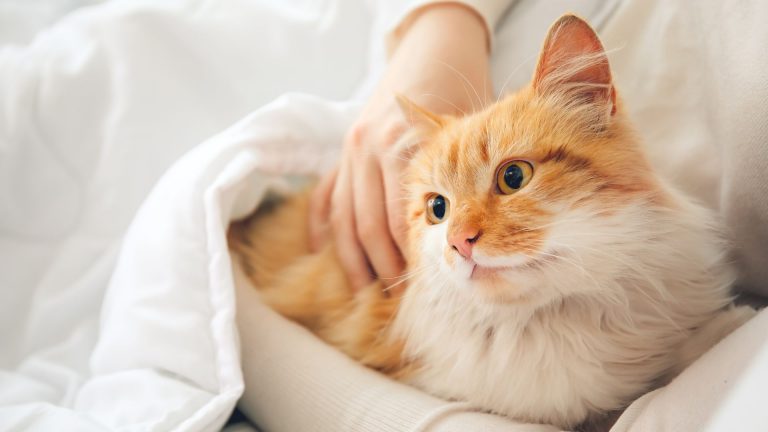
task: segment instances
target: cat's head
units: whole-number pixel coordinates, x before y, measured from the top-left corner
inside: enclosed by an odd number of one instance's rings
[[[610,257],[620,257],[643,240],[643,225],[647,220],[647,209],[664,201],[664,195],[628,125],[618,101],[605,51],[594,31],[582,19],[569,15],[560,18],[549,31],[530,85],[477,113],[459,118],[437,116],[403,99],[405,114],[413,120],[422,138],[410,166],[408,189],[409,261],[413,263],[411,271],[433,275],[432,284],[471,291],[496,302],[543,301],[575,291],[590,289],[590,280],[619,267]]]

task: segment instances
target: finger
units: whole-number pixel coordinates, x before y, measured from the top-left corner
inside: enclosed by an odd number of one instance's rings
[[[393,154],[382,157],[382,168],[385,197],[390,234],[398,248],[403,256],[406,249],[407,231],[405,212],[406,197],[402,182],[403,176],[407,163],[406,156]]]
[[[406,161],[398,157],[387,157],[382,160],[383,165],[382,169],[384,181],[386,202],[387,206],[388,223],[390,234],[394,240],[402,256],[405,256],[407,240],[407,228],[405,214],[405,198],[402,183],[402,173],[404,172]],[[408,285],[400,279],[396,283],[389,286],[391,295],[401,295]]]
[[[332,193],[335,185],[338,173],[338,166],[324,176],[311,193],[309,204],[309,229],[310,251],[314,253],[319,251],[323,247],[330,237],[331,232],[330,221],[330,206]]]
[[[331,208],[331,222],[333,229],[334,239],[336,243],[336,252],[354,290],[359,289],[371,282],[373,278],[363,251],[362,247],[357,240],[353,199],[352,176],[352,166],[350,157],[345,157],[340,168],[332,195]]]
[[[355,218],[357,237],[375,273],[384,284],[388,286],[397,282],[397,278],[402,274],[404,264],[401,254],[390,234],[385,199],[384,189],[379,162],[376,155],[368,154],[357,158],[356,164],[355,177],[353,182]]]

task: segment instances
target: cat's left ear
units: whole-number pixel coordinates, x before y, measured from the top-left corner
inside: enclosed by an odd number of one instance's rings
[[[400,94],[396,94],[395,96],[402,112],[409,124],[419,129],[426,131],[442,128],[445,123],[445,119],[437,114],[433,113],[425,108],[420,106],[406,97]]]
[[[616,92],[613,84],[607,55],[595,31],[582,19],[574,15],[564,15],[551,26],[540,55],[534,76],[533,85],[537,93],[542,94],[553,92],[565,93],[581,102],[589,103],[604,104],[607,111],[612,115],[616,113]]]

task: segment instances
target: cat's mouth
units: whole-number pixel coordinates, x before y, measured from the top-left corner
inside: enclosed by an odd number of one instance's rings
[[[470,279],[478,280],[483,279],[489,279],[494,278],[499,276],[499,274],[505,271],[513,269],[515,267],[496,267],[482,266],[475,263],[472,268],[470,275]]]
[[[471,259],[469,263],[472,267],[470,274],[470,279],[478,280],[498,278],[504,273],[510,271],[522,271],[535,270],[552,261],[560,255],[553,253],[547,253],[549,254],[528,258],[523,261],[511,265],[495,266],[482,265]]]

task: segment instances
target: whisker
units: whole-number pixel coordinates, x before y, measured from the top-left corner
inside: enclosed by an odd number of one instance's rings
[[[435,60],[439,63],[453,71],[456,74],[467,84],[474,93],[480,106],[484,106],[486,101],[481,98],[477,90],[465,75],[456,69],[451,65],[447,63],[440,60]],[[473,111],[477,111],[473,101]]]
[[[445,98],[433,93],[422,93],[422,96],[428,96],[436,98],[452,106],[457,111],[463,113],[461,114],[465,116],[468,114],[464,110],[460,108],[452,102],[448,100]]]
[[[417,268],[405,273],[402,275],[394,277],[388,278],[378,278],[381,280],[388,280],[397,279],[425,270],[429,269],[437,265],[436,263],[432,263]]]
[[[536,55],[530,55],[525,58],[514,68],[510,72],[504,82],[498,94],[496,101],[497,102],[503,97],[505,89],[513,75],[522,67],[531,61]]]
[[[401,280],[381,290],[385,292],[390,290],[397,286],[398,286],[409,280],[413,279],[425,273],[430,270],[432,270],[434,266],[428,266],[428,267],[420,269],[411,273],[407,275],[400,276]],[[391,279],[398,279],[396,278],[388,278]],[[385,278],[379,278],[382,280]]]

